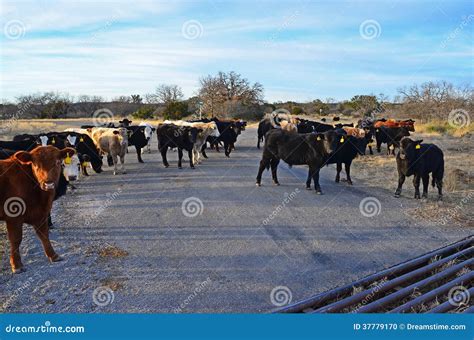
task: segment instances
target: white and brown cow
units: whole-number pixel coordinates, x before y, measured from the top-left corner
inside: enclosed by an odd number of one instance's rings
[[[117,171],[118,158],[120,158],[121,166],[121,171],[124,175],[126,173],[125,168],[125,155],[127,150],[128,144],[128,136],[126,128],[91,128],[86,130],[88,134],[92,139],[96,145],[99,150],[105,154],[111,156],[114,168],[113,174],[116,175]]]

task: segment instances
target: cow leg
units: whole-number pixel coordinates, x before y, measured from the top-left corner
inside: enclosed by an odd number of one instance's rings
[[[107,158],[108,166],[113,166],[114,162],[113,164],[113,158],[110,153],[109,155],[108,153]]]
[[[280,161],[279,159],[272,159],[270,163],[271,166],[272,178],[275,185],[280,185],[277,178],[277,171],[278,165]]]
[[[382,152],[381,151],[381,145],[382,143],[378,141],[376,143],[376,148],[378,153]]]
[[[256,184],[257,186],[261,186],[261,181],[262,175],[264,170],[269,168],[271,160],[271,158],[264,155],[263,155],[261,160],[256,180]]]
[[[338,183],[340,182],[340,173],[342,170],[342,163],[337,163],[336,168],[337,172],[335,182]]]
[[[350,176],[350,172],[351,162],[347,162],[346,164],[345,162],[345,167],[347,182],[350,186],[351,185],[353,184]]]
[[[422,198],[428,198],[428,194],[429,178],[429,174],[425,174],[422,178],[423,187],[423,191]]]
[[[40,223],[36,224],[33,225],[34,229],[35,229],[36,233],[42,244],[45,254],[51,262],[56,262],[62,260],[59,256],[54,250],[50,242],[49,237],[49,229],[46,221],[42,220]]]
[[[178,168],[181,169],[182,169],[182,162],[183,152],[181,148],[178,148]]]
[[[373,152],[372,146],[369,146],[369,151],[370,155],[371,155],[375,154]]]
[[[160,151],[162,158],[163,163],[166,168],[170,167],[169,166],[169,164],[167,160],[167,149],[169,148],[165,147],[161,147],[163,148],[160,148]]]
[[[122,173],[125,174],[126,174],[125,163],[125,154],[121,154],[123,155],[120,155],[121,169]]]
[[[225,156],[228,157],[229,157],[231,150],[231,144],[226,142],[224,142],[224,148]]]
[[[204,158],[208,158],[208,157],[205,151],[207,147],[207,143],[208,142],[204,143],[201,149],[201,152]]]
[[[7,222],[7,232],[10,245],[10,260],[11,268],[13,273],[20,273],[24,271],[23,265],[21,260],[20,251],[20,245],[22,241],[23,229],[22,223],[12,222]]]
[[[308,171],[306,183],[306,188],[307,190],[311,190],[311,183],[312,175],[311,170],[308,166]]]
[[[419,191],[420,186],[420,182],[421,176],[415,173],[414,176],[413,183],[415,190],[415,194],[414,198],[416,199],[420,199],[420,189]]]
[[[117,173],[117,165],[118,161],[117,156],[115,153],[113,156],[112,154],[112,158],[114,169],[113,174],[116,175]]]
[[[145,162],[143,161],[141,156],[142,152],[142,151],[141,147],[135,146],[136,149],[138,162],[143,163]]]
[[[438,190],[438,201],[441,201],[443,196],[442,191],[442,178],[437,177],[435,180],[436,185]]]
[[[402,189],[402,187],[404,183],[406,176],[403,174],[399,172],[398,186],[394,195],[396,198],[400,197]]]
[[[82,172],[84,176],[89,176],[88,172],[87,171],[87,166],[85,166],[81,165]]]
[[[193,162],[193,150],[189,150],[188,153],[189,160],[190,164],[190,168],[193,169],[195,169]]]
[[[323,194],[319,183],[319,173],[320,169],[318,168],[314,168],[316,169],[310,170],[312,171],[312,175],[316,192],[316,194],[320,194],[319,195]]]
[[[48,217],[48,225],[49,229],[53,229],[54,227],[53,223],[52,222],[51,214],[49,212]]]

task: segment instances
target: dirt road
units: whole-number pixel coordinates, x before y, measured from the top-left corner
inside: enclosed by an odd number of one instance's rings
[[[437,225],[426,221],[417,221],[403,212],[424,203],[412,199],[411,181],[407,181],[403,198],[395,199],[390,191],[367,186],[353,173],[354,186],[333,183],[335,171],[332,165],[321,172],[322,197],[305,190],[306,168],[281,164],[279,170],[281,186],[272,186],[269,172],[264,174],[263,187],[255,187],[255,180],[261,151],[256,149],[256,130],[250,127],[240,137],[235,150],[228,159],[222,153],[208,152],[209,159],[192,171],[185,162],[184,170],[177,169],[176,152],[169,152],[170,168],[163,168],[154,140],[153,153],[144,155],[145,164],[138,164],[132,147],[127,157],[127,174],[114,176],[110,168],[100,175],[94,174],[76,184],[77,189],[55,203],[53,217],[56,227],[51,233],[56,250],[65,258],[63,262],[48,264],[31,227],[26,227],[22,249],[23,261],[28,271],[19,275],[10,275],[7,256],[3,256],[0,283],[0,308],[7,312],[265,312],[291,300],[295,301],[348,282],[464,237],[471,233],[467,228]]]

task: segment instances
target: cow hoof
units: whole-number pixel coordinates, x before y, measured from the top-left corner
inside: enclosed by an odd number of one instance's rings
[[[125,171],[123,171],[122,174],[127,174],[127,172]]]
[[[399,193],[395,193],[394,196],[396,198],[398,198],[402,195]]]
[[[143,160],[139,160],[139,163],[144,163],[144,161]]]
[[[307,185],[306,190],[311,190],[311,188],[312,187],[308,186]]]
[[[19,274],[24,272],[27,270],[23,267],[18,267],[20,268],[12,268],[13,275],[14,274]]]
[[[259,184],[257,181],[256,185],[257,187],[261,187],[262,186],[260,182]]]
[[[168,168],[170,166],[168,165],[164,165],[165,168]]]
[[[320,189],[316,189],[316,194],[319,195],[323,195],[323,193]]]
[[[114,170],[113,175],[117,175],[117,171],[116,173]]]
[[[416,193],[414,197],[416,199],[420,199],[420,195],[416,195]]]
[[[438,196],[437,200],[438,202],[442,202],[443,200],[443,196]]]
[[[49,259],[51,263],[55,262],[59,262],[63,260],[64,259],[60,256],[56,254],[55,256],[49,258]]]
[[[274,185],[279,186],[280,186],[280,183],[278,182],[273,182]]]
[[[194,170],[196,168],[194,166],[190,167],[190,168]]]
[[[346,182],[350,185],[353,185],[353,182],[349,180]]]
[[[340,181],[340,180],[336,178],[335,181],[337,183],[341,182]]]

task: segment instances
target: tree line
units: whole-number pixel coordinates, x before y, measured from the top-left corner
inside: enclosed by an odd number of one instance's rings
[[[264,88],[259,82],[253,83],[238,73],[232,72],[219,72],[215,75],[208,75],[199,79],[199,87],[194,96],[185,99],[182,88],[175,84],[159,84],[154,92],[143,95],[137,94],[116,97],[109,101],[100,96],[88,95],[72,96],[66,93],[48,92],[18,96],[14,104],[4,100],[0,107],[0,118],[56,118],[89,117],[98,109],[107,108],[119,116],[131,116],[141,119],[161,118],[170,119],[180,119],[191,115],[207,117],[216,117],[239,118],[250,120],[260,120],[264,114],[279,108],[284,108],[296,115],[323,116],[331,114],[361,117],[370,116],[398,115],[428,120],[433,118],[444,119],[452,110],[461,109],[471,112],[473,108],[474,94],[472,85],[456,86],[446,81],[428,82],[399,88],[392,102],[384,93],[357,95],[348,100],[337,102],[334,98],[318,99],[303,103],[291,101],[269,103],[264,101]]]

